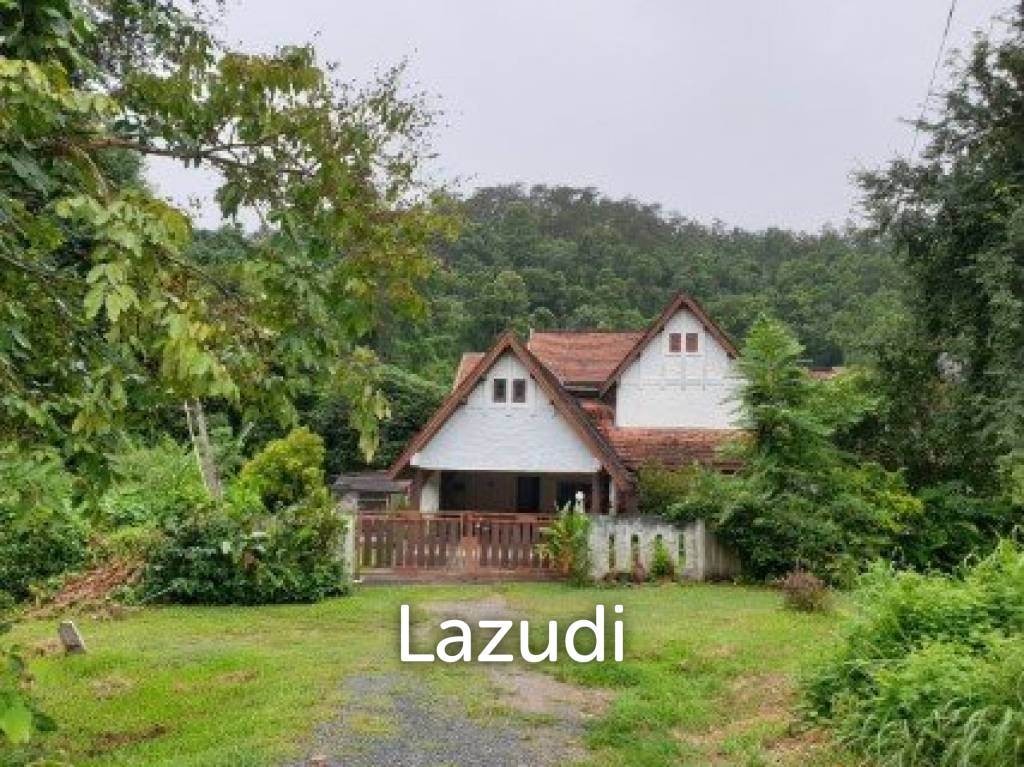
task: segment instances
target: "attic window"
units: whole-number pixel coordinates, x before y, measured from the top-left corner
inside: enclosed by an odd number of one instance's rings
[[[492,401],[496,403],[505,403],[507,400],[507,379],[501,378],[494,378],[492,386]]]
[[[518,378],[513,380],[512,385],[512,403],[526,403],[526,398],[527,388],[525,379]]]
[[[687,332],[685,340],[685,349],[687,354],[695,354],[699,352],[699,334],[695,332]]]
[[[679,354],[682,350],[682,333],[674,332],[668,334],[668,350],[670,354]]]

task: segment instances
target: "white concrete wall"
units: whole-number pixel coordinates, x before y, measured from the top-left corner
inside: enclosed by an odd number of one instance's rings
[[[439,510],[440,504],[440,473],[435,471],[429,473],[421,490],[420,503],[420,510],[426,512],[435,512]]]
[[[615,418],[616,425],[626,427],[650,427],[737,428],[736,404],[729,400],[736,388],[735,365],[724,348],[693,314],[684,308],[668,321],[664,330],[652,340],[637,359],[623,372],[618,383]],[[669,353],[669,333],[683,333],[683,352]],[[685,352],[685,333],[696,332],[699,338],[698,353]]]
[[[591,557],[591,575],[596,581],[613,574],[630,573],[636,560],[649,573],[652,565],[656,539],[661,539],[673,563],[677,578],[697,581],[730,579],[741,575],[740,561],[735,552],[719,541],[702,518],[679,526],[658,517],[618,517],[600,516],[591,518],[589,541]]]
[[[515,355],[507,352],[499,358],[471,393],[466,404],[459,407],[422,450],[412,457],[411,464],[420,468],[469,471],[507,471],[543,473],[591,473],[599,470],[599,464],[587,447],[560,415]],[[492,380],[497,377],[508,379],[508,402],[500,404],[492,403]],[[513,378],[526,378],[527,395],[525,404],[511,403]]]

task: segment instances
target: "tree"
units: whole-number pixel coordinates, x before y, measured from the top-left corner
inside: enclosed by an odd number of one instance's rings
[[[920,159],[894,161],[887,168],[861,176],[868,209],[877,225],[893,235],[910,278],[909,321],[884,352],[880,382],[888,401],[887,428],[875,433],[884,450],[912,464],[918,484],[963,479],[978,488],[1005,491],[1024,503],[1024,317],[1024,157],[1024,7],[1016,3],[1005,31],[978,37],[971,51],[954,62],[952,84],[935,114],[915,123],[926,143]]]
[[[806,568],[834,582],[847,583],[870,559],[890,552],[896,546],[896,536],[920,510],[920,502],[910,495],[900,474],[888,472],[876,463],[861,461],[837,445],[836,434],[855,425],[877,405],[855,373],[829,381],[813,380],[801,363],[804,349],[782,323],[761,317],[753,324],[737,364],[743,380],[738,396],[743,425],[750,434],[742,443],[743,468],[720,519],[722,534],[738,546],[752,575],[779,576],[795,568]]]
[[[359,91],[336,81],[308,47],[284,48],[271,55],[251,55],[226,49],[211,37],[205,20],[169,4],[138,0],[0,2],[0,263],[4,317],[0,332],[0,377],[4,410],[0,427],[6,439],[61,442],[72,456],[101,453],[102,436],[120,429],[131,411],[213,397],[245,412],[274,412],[284,421],[294,418],[293,398],[314,381],[331,381],[348,399],[363,450],[372,453],[386,404],[376,385],[376,358],[365,342],[381,316],[414,316],[423,309],[418,286],[431,270],[427,245],[448,232],[450,221],[416,177],[432,115],[418,99],[401,97],[399,69]],[[186,215],[155,196],[123,169],[150,155],[215,169],[223,177],[216,198],[227,217],[249,210],[263,225],[240,260],[201,265],[190,253],[191,227]]]

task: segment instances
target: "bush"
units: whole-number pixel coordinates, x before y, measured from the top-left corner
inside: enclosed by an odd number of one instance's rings
[[[0,592],[5,592],[18,601],[30,595],[32,588],[80,564],[85,558],[88,526],[74,505],[72,478],[56,455],[48,452],[23,453],[12,447],[0,449]]]
[[[237,501],[242,503],[242,496],[247,492],[254,493],[264,508],[273,514],[289,506],[314,497],[320,502],[326,502],[326,491],[323,465],[325,453],[323,439],[301,426],[282,438],[271,441],[255,456],[242,467],[238,477]]]
[[[316,601],[346,591],[340,545],[345,523],[329,506],[292,507],[281,514],[243,520],[223,508],[197,513],[175,522],[165,529],[166,542],[152,554],[144,572],[142,598],[185,603],[214,604],[257,604]]]
[[[652,558],[650,572],[651,578],[659,580],[673,578],[675,574],[675,566],[668,549],[661,537],[655,539],[653,547]]]
[[[164,542],[151,553],[142,579],[142,597],[189,603],[225,603],[248,604],[314,601],[345,590],[343,563],[340,552],[345,522],[336,514],[322,474],[323,445],[321,439],[303,428],[272,442],[243,467],[224,504],[202,507],[167,521],[163,527]]]
[[[831,597],[828,589],[822,580],[811,573],[801,570],[797,570],[790,573],[778,583],[783,592],[785,606],[791,609],[803,612],[820,612],[828,610],[831,605]]]
[[[572,503],[567,503],[550,526],[543,529],[544,541],[536,546],[540,555],[551,557],[557,570],[568,577],[571,582],[577,585],[587,584],[590,580],[590,568],[591,562],[589,542],[590,519],[583,509],[574,509]]]
[[[957,577],[900,572],[879,565],[865,577],[858,595],[861,608],[846,628],[842,642],[803,683],[809,714],[832,724],[843,743],[884,765],[968,764],[979,767],[1024,763],[1024,701],[1019,694],[1024,675],[1024,552],[1015,544],[1003,541],[991,555]]]
[[[697,464],[675,469],[649,463],[638,470],[638,501],[640,513],[664,516],[678,522],[685,522],[701,518],[717,519],[725,507],[726,499],[732,495],[738,480]]]
[[[977,495],[962,483],[948,483],[921,489],[917,494],[925,507],[919,518],[899,536],[899,548],[905,565],[922,570],[936,569],[951,571],[960,566],[970,557],[983,556],[991,552],[1000,537],[1010,535],[1015,527],[1024,525],[1024,508],[1014,506],[1007,499]]]
[[[101,520],[108,527],[158,525],[183,515],[210,502],[210,497],[203,483],[194,454],[190,448],[180,445],[169,439],[165,439],[151,446],[133,446],[109,456],[109,461],[113,482],[100,498],[97,505]]]

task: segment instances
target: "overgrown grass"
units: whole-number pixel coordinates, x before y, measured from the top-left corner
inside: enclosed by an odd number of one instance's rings
[[[37,696],[62,727],[52,740],[76,765],[148,765],[272,765],[301,755],[309,747],[316,724],[334,718],[342,702],[344,679],[350,675],[401,670],[416,682],[409,688],[456,701],[486,726],[487,717],[512,715],[493,706],[493,692],[476,665],[398,664],[398,605],[408,602],[421,617],[428,602],[465,603],[500,595],[513,612],[531,620],[537,629],[544,620],[592,616],[595,603],[625,605],[626,659],[622,664],[560,664],[549,670],[564,681],[613,690],[608,710],[585,727],[586,763],[644,765],[683,764],[837,764],[837,755],[815,737],[790,731],[793,680],[804,659],[829,637],[835,622],[834,616],[797,614],[782,609],[781,596],[769,590],[720,586],[656,586],[620,589],[573,589],[561,584],[505,584],[473,586],[364,587],[351,596],[316,605],[249,608],[148,608],[119,620],[76,619],[89,645],[88,655],[73,657],[50,655],[32,661]],[[16,628],[16,638],[29,647],[55,635],[55,621],[32,621]]]

